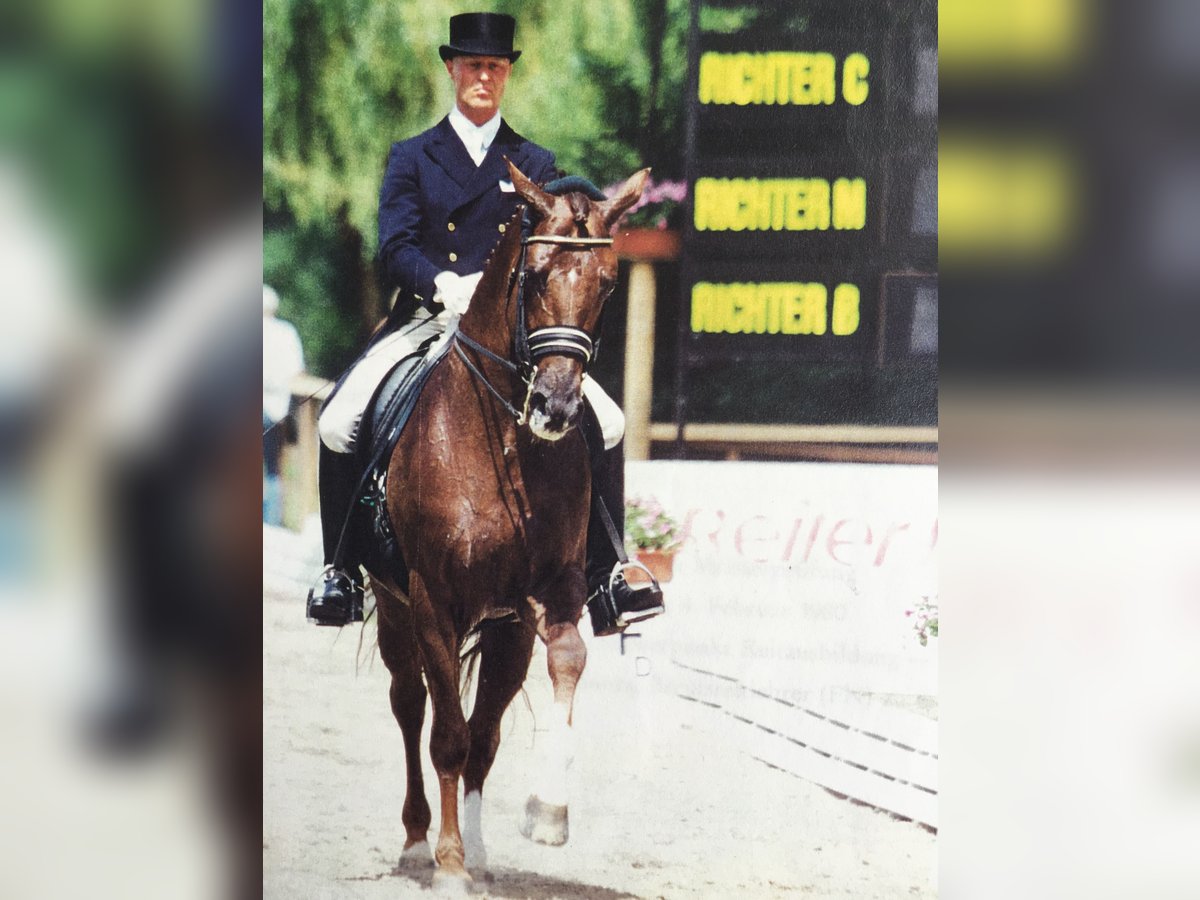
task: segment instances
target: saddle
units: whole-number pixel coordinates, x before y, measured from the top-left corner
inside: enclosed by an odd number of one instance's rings
[[[401,359],[377,388],[360,422],[357,454],[362,477],[355,507],[367,507],[371,538],[367,552],[368,559],[381,561],[393,568],[402,587],[407,581],[407,569],[391,526],[386,505],[388,466],[393,451],[414,409],[430,374],[449,348],[451,342],[446,340],[437,345],[438,337],[432,337],[415,352]],[[430,347],[436,345],[436,349],[430,354]]]

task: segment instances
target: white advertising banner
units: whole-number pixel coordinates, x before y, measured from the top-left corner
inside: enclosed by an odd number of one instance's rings
[[[692,462],[632,462],[627,465],[627,497],[655,497],[682,522],[685,535],[684,555],[714,555],[723,559],[791,570],[802,576],[804,568],[873,569],[909,573],[930,566],[937,541],[937,471],[936,467],[818,463]]]
[[[626,498],[654,499],[681,523],[684,540],[671,582],[665,585],[668,615],[641,627],[646,639],[669,645],[672,659],[702,665],[776,689],[830,690],[929,695],[936,694],[936,638],[922,647],[915,625],[921,609],[937,601],[936,556],[938,536],[936,467],[855,464],[653,461],[627,464]]]

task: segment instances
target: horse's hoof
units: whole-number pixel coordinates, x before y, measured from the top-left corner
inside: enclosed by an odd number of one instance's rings
[[[525,815],[520,828],[522,835],[535,842],[555,846],[564,845],[568,839],[568,807],[564,805],[553,805],[545,803],[532,794],[528,799],[525,809]]]
[[[427,841],[418,841],[402,849],[399,861],[399,867],[403,869],[422,869],[433,868],[435,864],[430,846]]]
[[[483,872],[487,871],[488,861],[487,854],[482,844],[475,845],[464,840],[465,851],[464,856],[464,865],[467,870],[474,875]]]
[[[458,897],[470,895],[473,881],[470,875],[464,871],[453,871],[442,868],[438,868],[433,877],[432,888],[435,893],[441,896]]]

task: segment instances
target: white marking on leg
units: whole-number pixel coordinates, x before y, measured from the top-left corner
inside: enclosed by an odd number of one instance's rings
[[[464,846],[464,865],[470,870],[487,868],[487,856],[482,836],[482,824],[481,815],[482,805],[481,792],[471,790],[464,798],[461,834]]]
[[[560,806],[567,806],[567,775],[574,758],[573,734],[569,722],[569,706],[565,703],[555,702],[551,708],[548,732],[543,736],[542,762],[535,780],[534,793],[543,803]]]

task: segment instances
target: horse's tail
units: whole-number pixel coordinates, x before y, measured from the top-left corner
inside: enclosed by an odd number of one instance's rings
[[[460,654],[460,702],[465,706],[473,685],[475,673],[481,653],[482,646],[481,635],[483,629],[487,624],[486,620],[475,627],[467,636]]]
[[[483,619],[470,630],[464,638],[460,650],[460,701],[465,705],[473,686],[475,674],[482,649],[482,636],[486,630],[503,625],[507,626],[520,621],[516,612],[510,612],[500,617]]]
[[[368,608],[360,629],[355,660],[355,674],[359,674],[362,662],[373,657],[379,646],[378,635],[378,630],[376,627],[374,641],[370,646],[366,646],[367,627],[374,617],[377,611],[377,602],[367,602],[374,599],[374,585],[368,578],[364,593],[364,605]]]

